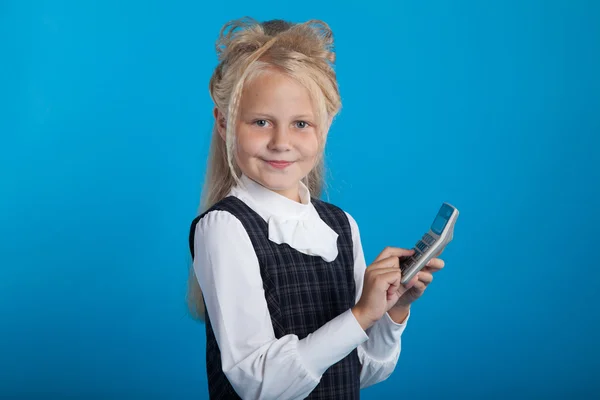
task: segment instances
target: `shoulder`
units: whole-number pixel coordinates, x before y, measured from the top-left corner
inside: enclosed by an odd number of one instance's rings
[[[353,233],[353,236],[359,232],[358,224],[351,214],[346,211],[344,211],[345,214],[348,219],[351,229]]]
[[[195,217],[192,221],[190,229],[190,234],[199,230],[209,229],[223,225],[228,225],[235,224],[235,221],[240,222],[232,208],[236,200],[233,196],[228,196],[215,204],[207,210]]]
[[[189,232],[189,244],[192,255],[194,255],[196,249],[200,246],[204,248],[213,248],[226,246],[231,248],[230,243],[239,240],[246,242],[250,242],[249,237],[243,224],[236,212],[230,206],[236,206],[236,198],[225,198],[200,215],[193,219]]]
[[[192,258],[197,254],[203,253],[208,254],[219,254],[225,252],[230,252],[231,248],[235,247],[237,253],[241,252],[252,251],[253,246],[249,236],[241,221],[236,216],[229,212],[224,210],[212,210],[203,214],[202,218],[198,219],[197,223],[191,226],[189,240],[189,245]]]
[[[231,212],[227,210],[214,209],[207,211],[195,219],[195,223],[192,229],[196,232],[216,232],[236,226],[242,227],[243,226],[239,218]]]

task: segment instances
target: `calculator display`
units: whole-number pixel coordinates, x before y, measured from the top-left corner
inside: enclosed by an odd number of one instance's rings
[[[444,204],[439,211],[434,221],[431,226],[431,230],[438,235],[442,235],[441,234],[447,223],[452,214],[452,209]]]

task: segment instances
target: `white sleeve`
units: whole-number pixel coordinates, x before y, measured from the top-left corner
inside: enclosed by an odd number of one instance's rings
[[[387,312],[383,317],[367,330],[368,340],[358,347],[358,355],[362,366],[360,378],[361,388],[365,388],[387,379],[395,369],[401,350],[401,336],[406,326],[409,316],[400,324],[393,321]],[[350,223],[352,233],[354,253],[354,274],[356,285],[356,303],[360,299],[363,287],[365,270],[367,268],[363,251],[358,225],[352,216],[346,212]]]
[[[358,323],[349,309],[302,340],[292,333],[276,339],[265,297],[258,261],[249,237],[240,221],[226,211],[212,211],[203,217],[196,226],[194,244],[195,255],[193,267],[204,295],[207,310],[220,351],[223,371],[239,396],[245,399],[301,399],[307,397],[320,381],[323,373],[331,366],[343,358],[369,338]]]

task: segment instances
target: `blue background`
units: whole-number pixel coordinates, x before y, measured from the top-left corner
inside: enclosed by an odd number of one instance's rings
[[[471,1],[341,2],[307,1],[285,5],[280,1],[204,3],[193,1],[58,1],[36,2],[2,0],[0,10],[0,398],[206,398],[204,327],[188,318],[184,301],[188,265],[187,230],[197,208],[212,124],[208,80],[216,62],[213,44],[223,23],[248,14],[258,19],[284,18],[299,22],[315,17],[329,22],[336,36],[339,79],[344,108],[332,128],[327,150],[329,199],[354,215],[360,226],[368,263],[387,245],[410,247],[424,233],[444,200],[461,209],[454,240],[443,255],[447,266],[413,308],[398,367],[389,380],[363,391],[364,398],[590,398],[600,392],[600,314],[597,307],[600,166],[597,160],[600,129],[600,5],[593,1]]]

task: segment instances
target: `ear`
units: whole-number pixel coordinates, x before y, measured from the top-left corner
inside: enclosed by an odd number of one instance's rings
[[[215,107],[213,111],[213,114],[215,119],[215,123],[217,127],[219,134],[224,141],[226,140],[226,119],[222,112],[216,107]]]

